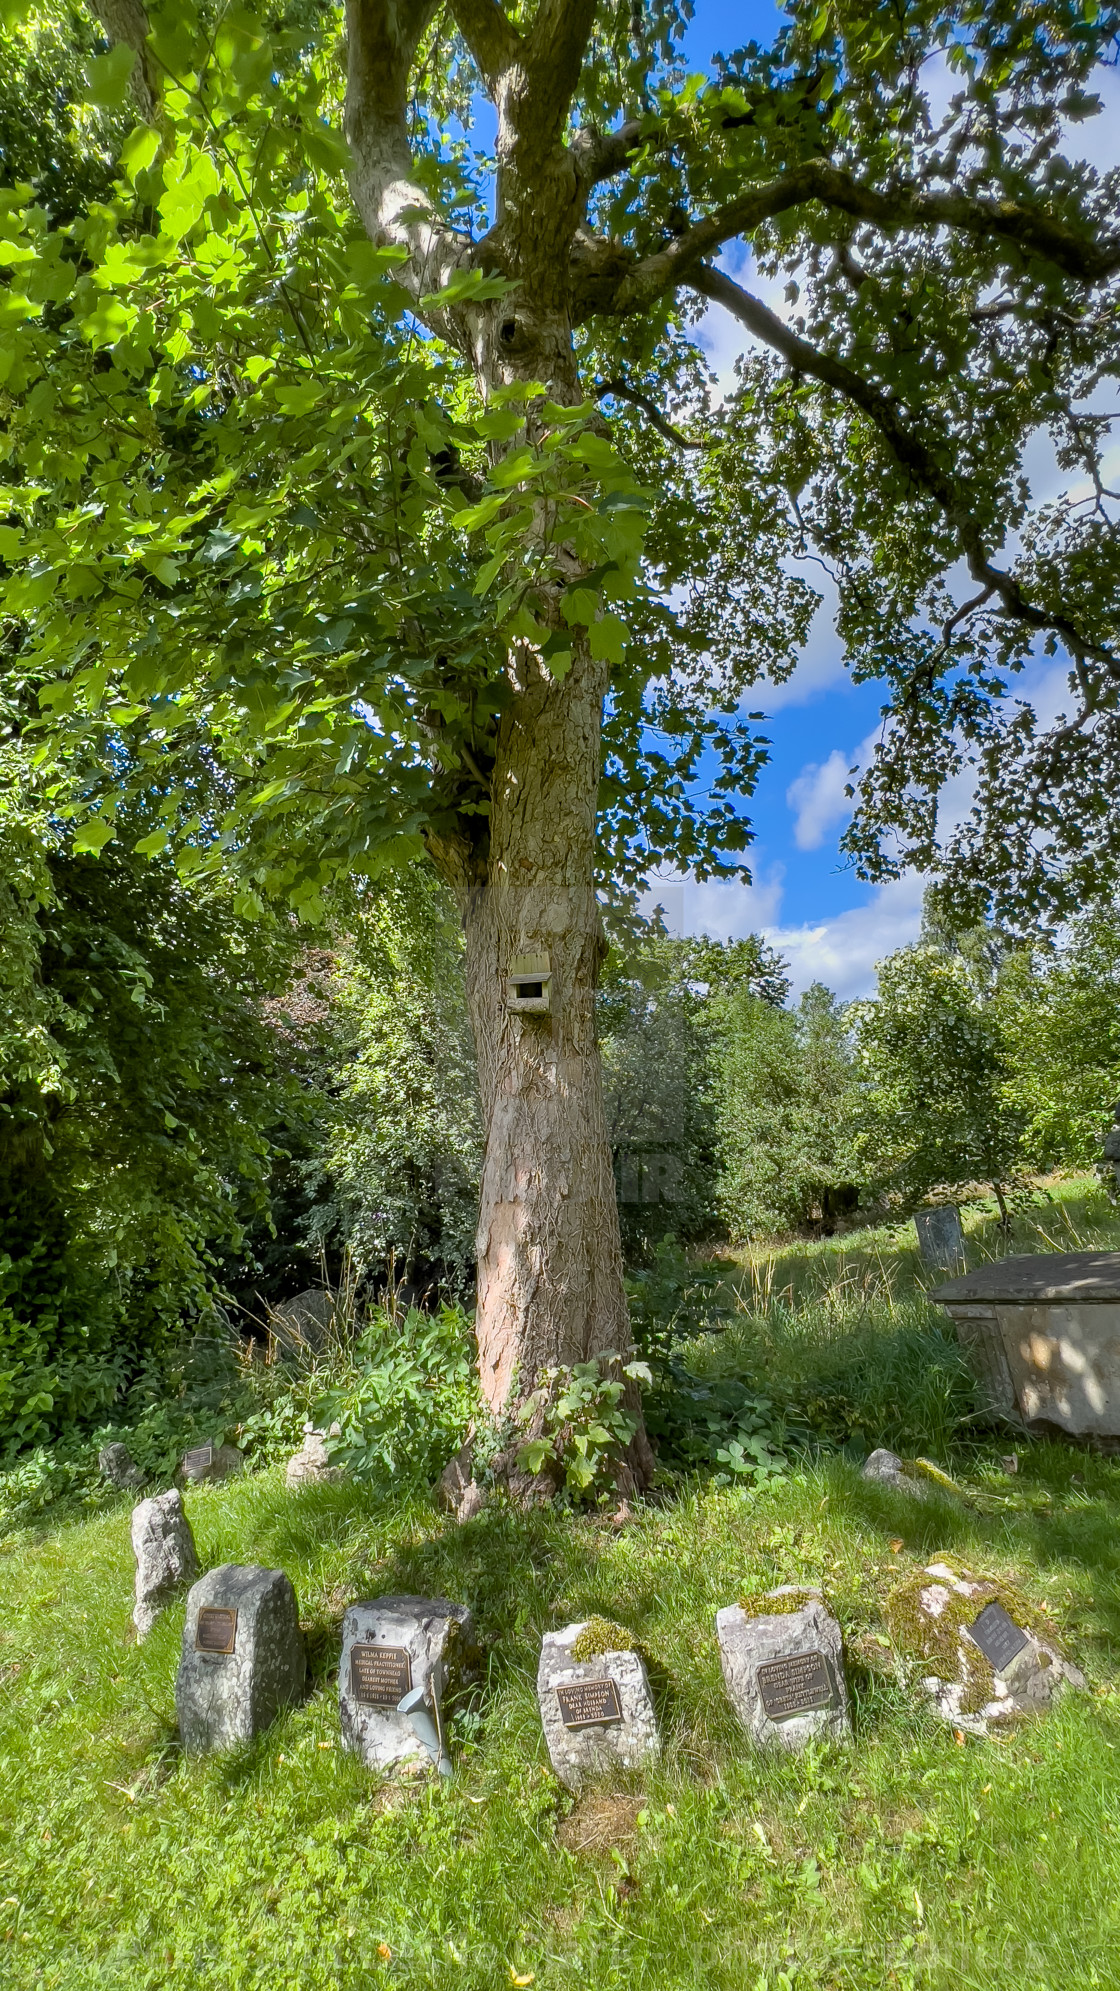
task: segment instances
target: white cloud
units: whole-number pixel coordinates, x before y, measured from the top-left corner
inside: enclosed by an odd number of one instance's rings
[[[868,904],[846,910],[830,918],[796,927],[771,926],[763,930],[766,939],[788,960],[794,996],[815,981],[822,982],[844,1001],[875,993],[877,964],[889,954],[915,940],[920,927],[922,898],[927,881],[918,874],[911,874],[874,889]]]
[[[654,885],[643,904],[647,912],[660,903],[669,930],[676,934],[706,934],[723,941],[759,931],[789,962],[794,997],[814,981],[822,981],[845,1001],[874,992],[876,963],[915,938],[920,926],[921,902],[926,880],[912,875],[874,889],[867,903],[800,926],[783,926],[780,921],[784,873],[778,864],[750,887],[734,880],[702,884],[686,879],[670,879]]]
[[[851,803],[845,792],[850,778],[850,757],[835,748],[823,764],[807,763],[786,791],[787,804],[795,811],[794,841],[799,849],[808,851],[819,848],[831,826],[850,813]]]

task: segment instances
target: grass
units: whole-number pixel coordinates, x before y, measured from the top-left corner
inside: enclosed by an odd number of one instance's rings
[[[981,1440],[979,1401],[947,1315],[926,1296],[944,1277],[921,1264],[912,1222],[818,1240],[725,1253],[722,1297],[731,1312],[724,1334],[689,1346],[683,1357],[693,1370],[708,1377],[747,1376],[806,1413],[812,1426],[858,1456],[878,1444],[958,1459]],[[1014,1218],[1006,1239],[993,1200],[979,1200],[962,1211],[971,1266],[1001,1256],[1086,1249],[1120,1249],[1120,1212],[1092,1177],[1049,1178]]]
[[[7,1991],[257,1991],[493,1990],[517,1984],[556,1991],[1079,1991],[1116,1985],[1120,1910],[1120,1589],[1120,1464],[1050,1443],[1021,1444],[1017,1476],[999,1470],[1007,1438],[976,1430],[953,1464],[972,1505],[940,1497],[920,1506],[860,1479],[854,1462],[834,1453],[757,1489],[682,1483],[618,1528],[605,1516],[489,1510],[459,1529],[425,1497],[389,1499],[352,1484],[287,1491],[278,1468],[185,1495],[204,1564],[257,1561],[286,1568],[296,1586],[312,1656],[313,1690],[248,1751],[189,1761],[177,1750],[172,1693],[184,1607],[169,1608],[143,1646],[132,1642],[127,1498],[88,1514],[60,1510],[0,1542],[0,1982]],[[1090,1681],[1045,1719],[994,1741],[958,1740],[909,1688],[870,1666],[890,1592],[939,1551],[1000,1575],[1047,1615]],[[458,1774],[446,1789],[385,1784],[339,1751],[335,1676],[342,1611],[351,1599],[395,1590],[447,1594],[473,1606],[490,1653],[486,1684],[453,1718]],[[856,1732],[850,1748],[773,1761],[752,1754],[723,1695],[713,1624],[718,1606],[781,1583],[819,1584],[837,1607],[847,1640]],[[542,1632],[597,1613],[629,1626],[649,1654],[666,1749],[657,1771],[618,1779],[574,1803],[550,1774],[533,1687]],[[858,1247],[848,1239],[784,1258],[791,1298],[743,1308],[710,1357],[725,1366],[758,1355],[764,1330],[791,1377],[856,1344],[886,1346],[893,1330],[881,1287],[843,1307],[821,1299]],[[885,1242],[877,1245],[896,1309],[925,1304]],[[1065,1202],[1075,1226],[1106,1222],[1090,1196]]]

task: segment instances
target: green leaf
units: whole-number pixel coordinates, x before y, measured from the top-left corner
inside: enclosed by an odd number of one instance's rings
[[[86,852],[99,853],[116,835],[115,825],[101,818],[92,818],[82,825],[75,834],[73,846],[75,852],[80,854]]]
[[[418,309],[422,311],[434,311],[464,304],[501,299],[518,288],[516,282],[497,276],[487,276],[478,268],[455,274],[439,291],[425,294],[418,301]]]
[[[621,664],[624,658],[630,633],[626,624],[616,615],[608,614],[592,624],[589,630],[589,641],[592,657],[615,664]]]
[[[107,53],[93,58],[88,65],[85,74],[85,100],[101,108],[118,109],[123,107],[127,98],[130,81],[136,60],[135,51],[125,42],[119,41]]]
[[[142,124],[134,128],[122,148],[119,163],[130,179],[135,180],[139,173],[147,169],[156,158],[160,144],[160,134],[156,128]]]

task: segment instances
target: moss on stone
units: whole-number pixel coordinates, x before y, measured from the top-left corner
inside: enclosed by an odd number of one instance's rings
[[[922,1458],[913,1458],[902,1460],[903,1472],[911,1478],[924,1479],[969,1504],[967,1496],[950,1475],[929,1460]]]
[[[587,1661],[611,1652],[641,1652],[642,1648],[634,1634],[626,1628],[599,1615],[594,1615],[586,1621],[571,1647],[571,1657],[578,1662]]]
[[[896,1588],[887,1599],[885,1616],[894,1643],[906,1656],[924,1661],[939,1680],[962,1684],[961,1714],[977,1714],[994,1697],[996,1676],[989,1661],[974,1643],[961,1641],[960,1632],[970,1630],[982,1610],[992,1601],[1000,1603],[1016,1624],[1036,1638],[1055,1644],[1053,1631],[1018,1588],[1000,1578],[969,1571],[945,1555],[932,1559],[960,1579],[978,1586],[970,1597],[963,1595],[924,1568]],[[921,1608],[921,1593],[937,1585],[947,1592],[947,1601],[936,1617]]]
[[[748,1593],[739,1598],[740,1607],[748,1617],[755,1617],[789,1615],[804,1609],[809,1602],[825,1602],[818,1588],[807,1586],[788,1589],[783,1594],[777,1595],[770,1593]]]

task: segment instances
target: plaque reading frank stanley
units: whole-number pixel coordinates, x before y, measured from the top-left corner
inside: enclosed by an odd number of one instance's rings
[[[612,1679],[599,1679],[559,1685],[555,1689],[563,1726],[568,1729],[579,1729],[594,1725],[608,1725],[621,1723],[623,1717],[616,1682]]]
[[[1029,1641],[1027,1636],[998,1602],[992,1601],[982,1610],[970,1629],[970,1636],[995,1670],[1002,1673]]]
[[[195,1650],[212,1654],[229,1655],[235,1651],[238,1612],[236,1608],[227,1608],[206,1606],[199,1609],[196,1627]]]
[[[408,1648],[366,1642],[352,1645],[350,1656],[350,1685],[352,1698],[361,1705],[395,1708],[412,1689],[411,1657]]]
[[[757,1666],[758,1686],[766,1715],[773,1721],[779,1721],[799,1715],[833,1707],[836,1701],[831,1672],[825,1656],[819,1649],[782,1657]]]

